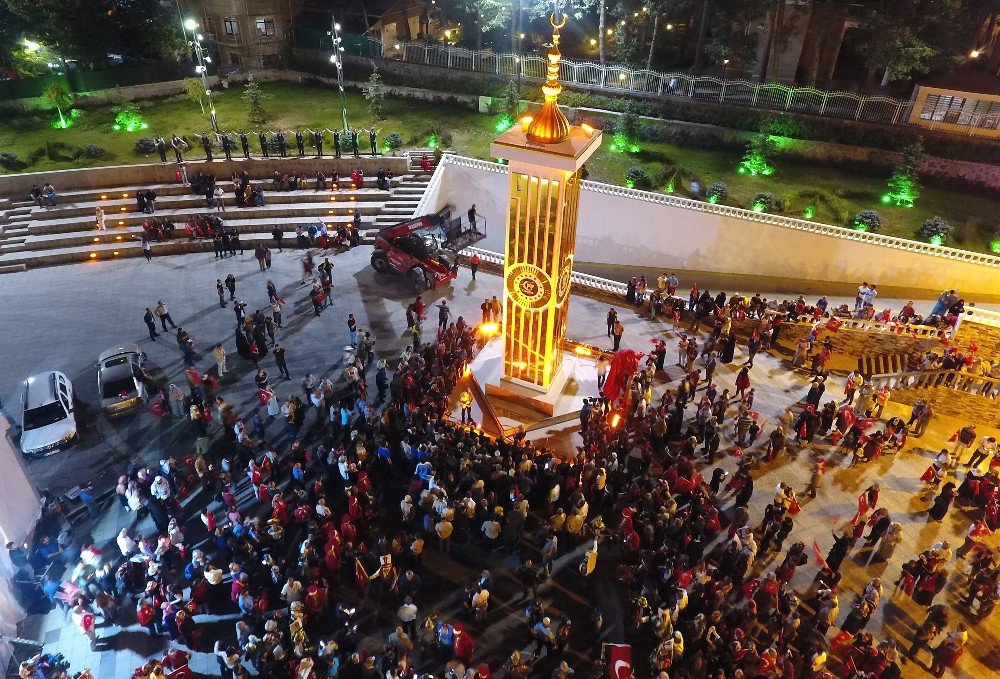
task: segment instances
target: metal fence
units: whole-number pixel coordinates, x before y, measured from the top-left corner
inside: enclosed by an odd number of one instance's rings
[[[907,124],[913,102],[881,96],[866,96],[844,91],[828,91],[807,87],[796,87],[772,82],[764,83],[676,73],[665,73],[644,69],[638,70],[619,65],[567,60],[563,59],[560,64],[560,78],[564,83],[616,92],[629,92],[691,100],[717,102],[740,106],[802,113],[893,125]],[[415,42],[384,43],[371,38],[371,45],[364,50],[367,56],[377,52],[384,58],[419,64],[511,76],[519,75],[526,79],[545,80],[546,58],[533,54],[519,55]]]

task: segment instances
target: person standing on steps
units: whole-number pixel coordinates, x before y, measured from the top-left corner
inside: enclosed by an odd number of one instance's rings
[[[208,135],[203,134],[199,136],[205,153],[205,160],[209,162],[213,162],[212,147],[212,141]]]
[[[336,159],[341,157],[341,143],[340,145],[341,137],[339,131],[335,130],[333,133],[334,150]]]
[[[268,156],[268,142],[267,137],[265,132],[258,133],[258,138],[261,150],[262,157],[267,158]]]
[[[162,136],[158,134],[155,139],[155,146],[162,163],[167,163],[166,152],[166,143]]]
[[[148,306],[143,317],[143,320],[147,327],[149,332],[149,336],[151,340],[155,340],[158,335],[156,329],[153,311]]]
[[[230,300],[235,300],[236,279],[232,273],[227,275],[225,280],[225,284],[229,291],[230,295]]]
[[[245,132],[240,132],[239,137],[241,146],[245,159],[248,160],[251,158],[248,138]]]
[[[317,153],[317,157],[323,157],[323,134],[322,130],[318,130],[313,132],[313,138]]]
[[[167,331],[167,322],[176,330],[176,326],[172,319],[165,303],[161,300],[159,300],[155,310],[155,314],[160,320],[163,330]]]
[[[279,149],[280,156],[284,158],[287,156],[287,147],[285,135],[280,130],[276,136],[277,141]]]
[[[220,308],[226,308],[225,295],[225,288],[223,283],[221,279],[217,279],[216,283],[216,287],[217,293],[219,298]]]
[[[281,228],[277,226],[275,226],[271,233],[273,241],[279,252],[283,252],[282,243],[283,236],[283,232]]]
[[[296,130],[295,135],[296,145],[299,157],[304,157],[304,138],[303,134],[301,130]]]

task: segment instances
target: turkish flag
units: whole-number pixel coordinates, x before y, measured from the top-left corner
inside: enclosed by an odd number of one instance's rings
[[[817,566],[824,567],[827,565],[825,559],[824,559],[817,542],[814,539],[813,548],[813,552],[816,559]]]
[[[634,676],[631,663],[631,646],[627,644],[614,644],[606,643],[604,646],[604,655],[609,671],[609,675],[610,679],[632,679]]]

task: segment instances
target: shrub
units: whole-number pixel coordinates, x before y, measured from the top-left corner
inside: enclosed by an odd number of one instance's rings
[[[726,184],[721,182],[714,182],[709,188],[706,195],[707,201],[714,204],[724,204],[728,197],[728,188]]]
[[[38,146],[28,154],[26,161],[28,165],[33,165],[46,156],[47,151],[45,146]]]
[[[614,124],[614,133],[622,135],[629,141],[634,141],[640,139],[641,127],[639,117],[632,102],[628,101],[622,110],[622,115],[618,116]]]
[[[989,241],[989,248],[992,253],[996,254],[1000,254],[1000,230],[996,230],[998,231],[994,231]]]
[[[652,181],[650,175],[642,168],[637,166],[629,169],[625,175],[625,183],[628,188],[642,189],[645,190],[652,187]]]
[[[59,161],[72,159],[76,155],[67,155],[63,152],[69,153],[70,150],[68,145],[64,142],[60,141],[46,141],[46,157],[50,160],[55,161]]]
[[[108,151],[102,146],[95,144],[88,144],[77,153],[77,158],[94,159],[102,159],[108,156]]]
[[[766,133],[759,133],[752,136],[747,143],[742,161],[738,167],[738,172],[742,174],[749,174],[753,176],[768,176],[774,174],[774,168],[772,164],[773,158],[777,150],[777,146],[774,140]]]
[[[0,167],[10,170],[18,169],[20,162],[16,154],[6,151],[0,153]]]
[[[855,216],[852,223],[852,229],[873,233],[880,233],[884,224],[883,218],[878,211],[871,209],[859,211]]]
[[[402,147],[404,144],[404,139],[399,133],[394,131],[388,134],[385,139],[385,144],[390,150],[395,151]]]
[[[749,202],[748,209],[755,212],[780,213],[784,211],[785,207],[784,201],[769,192],[760,192]]]
[[[141,137],[134,143],[134,152],[138,155],[149,155],[155,152],[156,148],[155,141],[151,138],[145,137]]]
[[[934,245],[947,245],[953,240],[954,234],[954,227],[939,216],[935,216],[926,220],[917,231],[916,235],[919,239],[924,240]]]
[[[813,189],[807,189],[796,193],[789,198],[806,203],[803,209],[803,218],[810,220],[815,218],[818,211],[822,208],[823,214],[822,219],[828,223],[835,224],[843,224],[847,222],[849,215],[841,199],[829,191]]]

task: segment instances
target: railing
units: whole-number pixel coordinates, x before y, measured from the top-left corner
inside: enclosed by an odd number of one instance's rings
[[[993,327],[1000,327],[1000,312],[993,311],[977,307],[966,308],[965,314],[961,317],[963,322],[969,322],[976,323]]]
[[[941,386],[962,392],[992,398],[996,398],[1000,391],[1000,379],[987,376],[975,375],[958,370],[929,370],[925,371],[913,371],[874,375],[870,378],[872,386],[877,389],[883,387],[890,389],[923,389]]]
[[[714,204],[667,194],[662,194],[599,183],[587,180],[581,183],[582,188],[587,191],[704,212],[839,238],[858,241],[915,253],[935,256],[955,261],[1000,268],[1000,257],[918,242],[892,236],[871,233],[767,213],[760,213],[741,208]],[[441,166],[452,164],[497,173],[508,173],[508,168],[502,164],[453,155],[447,155],[442,160]],[[991,312],[994,324],[1000,325],[1000,314]]]
[[[808,87],[796,87],[773,82],[764,83],[724,79],[713,76],[694,76],[683,73],[666,73],[644,69],[634,69],[620,65],[562,59],[560,63],[560,78],[564,83],[621,92],[635,92],[663,97],[718,102],[764,109],[799,112],[845,119],[899,125],[908,123],[912,102],[883,96],[867,96],[845,91],[829,91]],[[372,45],[366,52],[380,52],[383,58],[426,65],[543,80],[546,76],[546,60],[542,55],[504,53],[417,42],[382,42],[372,39]]]

